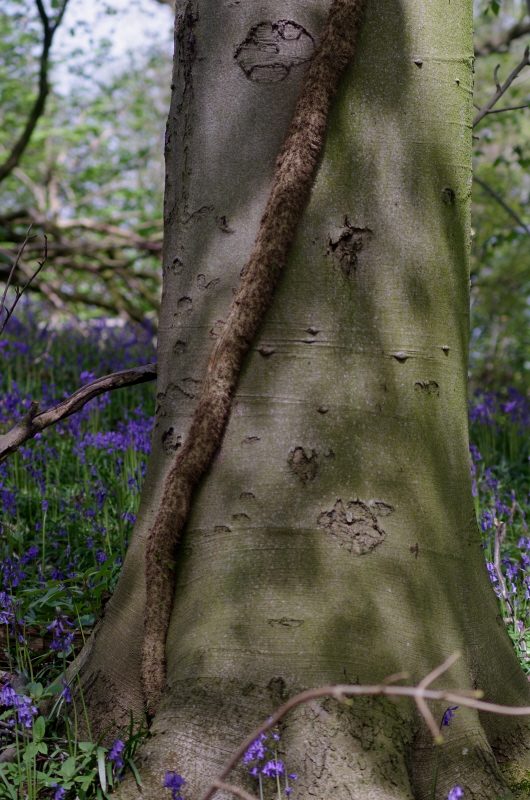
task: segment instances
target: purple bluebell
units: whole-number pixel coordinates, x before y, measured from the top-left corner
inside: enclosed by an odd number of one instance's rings
[[[124,742],[120,739],[116,739],[109,753],[108,757],[109,761],[113,762],[117,770],[121,770],[124,764],[122,754],[125,748]]]
[[[66,795],[66,789],[55,782],[51,782],[51,788],[55,789],[53,800],[63,800],[63,799]]]
[[[252,761],[257,760],[263,759],[267,750],[263,743],[267,738],[265,734],[261,733],[257,739],[252,743],[246,751],[243,757],[244,764],[247,764]]]
[[[74,634],[68,631],[66,626],[72,627],[73,625],[65,615],[59,613],[50,625],[46,626],[48,631],[49,630],[53,632],[53,639],[49,649],[59,652],[67,652],[74,641]]]
[[[480,522],[481,529],[484,533],[493,528],[494,521],[493,514],[488,510],[484,510],[481,515]]]
[[[67,703],[73,702],[72,701],[72,697],[68,683],[65,677],[61,677],[61,682],[64,688],[63,689],[61,693],[61,697],[63,697]]]
[[[186,785],[186,781],[177,773],[173,771],[167,771],[166,774],[163,785],[166,788],[170,788],[172,792],[172,800],[185,800],[180,793],[181,788]]]
[[[281,776],[284,772],[284,766],[283,762],[279,759],[270,759],[264,766],[261,770],[261,773],[267,777],[273,777],[273,778]]]
[[[450,791],[447,797],[447,800],[460,800],[464,797],[464,793],[463,789],[459,786],[457,785]]]
[[[443,715],[442,722],[442,726],[449,726],[449,725],[451,721],[454,716],[454,711],[457,710],[458,706],[454,706],[456,707],[448,707],[444,713]]]

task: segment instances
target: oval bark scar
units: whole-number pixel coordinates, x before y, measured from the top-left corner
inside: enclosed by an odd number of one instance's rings
[[[359,499],[344,504],[339,498],[331,511],[321,513],[317,520],[318,525],[331,535],[335,541],[353,555],[363,555],[371,552],[385,540],[387,534],[380,525],[377,517],[369,507]],[[395,510],[389,504],[374,502],[372,507],[383,512],[381,516],[387,516]]]
[[[267,83],[282,81],[287,77],[292,67],[309,60],[314,48],[314,42],[312,36],[299,24],[290,20],[280,20],[274,23],[269,21],[262,22],[251,28],[246,38],[236,50],[235,57],[246,76],[250,81]]]
[[[430,380],[420,380],[415,382],[414,386],[414,390],[419,393],[423,395],[439,395],[439,385],[436,381]]]

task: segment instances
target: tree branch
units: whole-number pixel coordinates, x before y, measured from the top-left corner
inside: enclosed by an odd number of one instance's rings
[[[10,308],[6,310],[6,315],[4,321],[0,323],[0,335],[5,328],[17,305],[20,298],[41,270],[46,262],[47,258],[47,237],[44,236],[45,243],[44,246],[44,254],[42,259],[38,264],[38,268],[31,274],[26,282],[20,287],[15,284],[15,299]],[[27,244],[32,237],[30,235],[32,226],[30,224],[26,237],[23,242],[13,263],[6,282],[4,291],[0,303],[0,316],[4,310],[6,296],[9,288],[13,283],[14,274],[24,250]]]
[[[0,464],[4,461],[24,443],[46,428],[77,412],[89,401],[104,392],[155,380],[157,376],[157,362],[117,372],[97,379],[76,390],[73,394],[53,407],[37,414],[38,402],[32,402],[25,416],[9,431],[5,434],[0,436]]]
[[[254,741],[263,733],[272,728],[293,708],[303,703],[322,697],[332,697],[344,704],[351,705],[350,696],[374,696],[409,697],[414,699],[421,713],[427,708],[428,716],[424,718],[432,734],[436,744],[441,744],[443,740],[440,729],[425,701],[444,701],[451,705],[457,705],[506,716],[530,716],[530,706],[506,706],[482,701],[483,692],[479,690],[433,690],[426,687],[448,670],[460,658],[460,653],[455,652],[439,666],[422,679],[417,686],[394,686],[393,682],[404,679],[406,673],[398,673],[375,685],[330,685],[304,691],[294,696],[287,701],[266,721],[249,734],[232,756],[218,777],[214,780],[201,800],[209,800],[219,788],[228,791],[247,800],[254,797],[238,787],[225,783],[225,779]]]
[[[37,7],[43,24],[44,34],[43,47],[40,60],[39,83],[38,94],[23,131],[4,164],[0,166],[0,183],[4,180],[18,164],[23,153],[29,143],[37,122],[44,112],[46,100],[49,90],[48,78],[49,54],[55,32],[61,23],[68,1],[63,0],[63,4],[55,19],[54,24],[50,24],[50,20],[47,15],[41,0],[36,0]]]
[[[528,235],[530,235],[530,228],[504,200],[500,195],[493,190],[490,186],[477,176],[473,174],[473,179],[489,193],[519,225],[525,230]]]
[[[491,113],[492,108],[506,91],[514,80],[525,67],[530,64],[530,47],[527,46],[521,61],[510,74],[502,86],[500,84],[497,77],[498,70],[500,65],[497,65],[494,71],[494,79],[496,86],[496,91],[489,102],[483,107],[479,111],[473,120],[472,127],[474,128],[487,114]]]

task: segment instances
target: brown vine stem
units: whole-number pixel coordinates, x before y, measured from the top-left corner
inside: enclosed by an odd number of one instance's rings
[[[342,73],[353,57],[365,0],[333,0],[320,41],[309,64],[286,140],[278,156],[269,197],[252,253],[245,267],[224,328],[214,347],[189,432],[167,475],[158,512],[146,543],[146,598],[142,660],[142,681],[145,703],[154,712],[165,684],[165,643],[174,593],[175,549],[188,516],[194,489],[204,474],[220,444],[226,425],[233,395],[244,358],[272,300],[275,288],[285,263],[305,201],[312,183],[314,168],[323,143],[330,106]]]
[[[440,729],[425,701],[445,701],[450,705],[454,704],[492,713],[511,716],[530,716],[530,706],[505,706],[482,701],[483,692],[479,690],[433,690],[426,687],[448,670],[460,658],[460,653],[455,652],[439,666],[422,679],[417,686],[395,686],[391,681],[404,680],[404,673],[393,674],[377,685],[331,685],[307,690],[294,696],[287,701],[267,720],[249,734],[234,753],[217,778],[213,781],[201,800],[209,800],[219,788],[246,799],[258,800],[240,788],[223,782],[253,742],[263,733],[272,728],[293,708],[303,703],[322,697],[333,697],[342,703],[353,704],[348,698],[356,696],[377,696],[410,697],[414,699],[430,730],[436,744],[441,744],[443,740]],[[427,716],[422,713],[425,706],[429,712]]]

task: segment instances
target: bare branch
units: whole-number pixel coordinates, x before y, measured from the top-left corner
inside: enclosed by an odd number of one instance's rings
[[[450,668],[461,655],[455,652],[441,665],[430,673],[415,687],[390,685],[389,680],[396,680],[397,676],[391,676],[378,685],[343,685],[325,686],[305,691],[294,696],[285,703],[265,722],[249,734],[227,763],[222,771],[209,787],[201,800],[209,800],[219,788],[248,800],[256,799],[238,787],[224,783],[225,779],[249,747],[260,735],[273,727],[294,707],[317,698],[330,696],[343,703],[346,696],[376,696],[380,695],[413,698],[421,710],[426,700],[439,701],[487,712],[500,714],[506,716],[530,716],[530,706],[505,706],[482,701],[483,692],[479,690],[433,690],[426,687]],[[443,740],[436,724],[435,741],[440,744]]]
[[[0,335],[5,328],[17,305],[20,298],[41,270],[47,259],[47,237],[44,236],[45,243],[44,248],[44,254],[42,260],[38,262],[38,267],[28,278],[25,284],[20,287],[15,285],[15,299],[10,308],[6,310],[6,315],[4,321],[0,323]],[[13,282],[13,277],[25,247],[31,238],[30,234],[32,225],[30,225],[26,236],[12,265],[6,284],[5,289],[0,304],[0,316],[5,306],[5,300],[9,287]]]
[[[18,140],[13,147],[6,161],[0,167],[0,182],[6,178],[18,164],[22,155],[28,144],[38,121],[44,112],[46,100],[49,90],[48,78],[49,54],[55,32],[61,23],[68,1],[64,0],[61,8],[55,19],[54,23],[50,25],[50,20],[47,15],[41,0],[36,0],[37,7],[42,21],[44,32],[43,46],[40,60],[39,83],[38,94],[23,131]]]
[[[0,464],[4,461],[24,443],[46,428],[77,412],[90,400],[104,392],[155,380],[157,375],[157,362],[142,366],[120,371],[97,379],[80,388],[69,397],[47,410],[37,414],[38,402],[32,402],[25,416],[9,431],[5,434],[0,436]]]
[[[443,737],[440,729],[433,715],[424,698],[418,695],[415,698],[418,709],[424,718],[433,736],[435,743],[439,744],[443,742]],[[460,657],[460,653],[456,651],[438,667],[433,670],[418,683],[418,689],[422,690],[426,688],[451,667]]]
[[[521,109],[530,107],[530,103],[525,103],[525,104],[514,106],[505,107],[500,109],[494,109],[489,111],[490,114],[498,113],[502,113],[502,112]],[[478,108],[480,107],[476,106],[474,106]]]
[[[530,64],[530,48],[526,47],[522,60],[514,69],[501,87],[497,77],[499,65],[494,69],[494,78],[496,86],[496,91],[488,103],[483,107],[479,111],[473,120],[472,127],[475,127],[486,115],[490,113],[493,107],[507,90],[514,80],[526,66]]]
[[[490,186],[477,176],[474,174],[473,179],[488,192],[521,227],[525,230],[528,235],[530,235],[530,228],[504,200],[500,195],[493,190]]]
[[[6,281],[4,292],[0,301],[0,316],[4,308],[7,292],[12,282],[14,273],[18,265],[21,256],[27,244],[32,237],[30,236],[32,225],[30,225],[26,236],[14,260]],[[8,316],[3,326],[4,327],[10,315],[8,312]],[[0,332],[3,330],[3,327]]]

